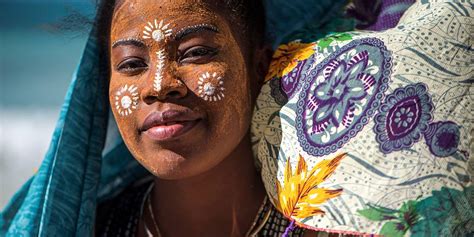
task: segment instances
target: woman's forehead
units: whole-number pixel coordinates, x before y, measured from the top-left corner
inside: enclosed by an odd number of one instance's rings
[[[144,26],[148,22],[156,20],[160,22],[162,21],[174,28],[180,28],[195,24],[216,24],[219,17],[217,13],[211,11],[207,6],[203,0],[122,0],[117,6],[114,11],[111,30],[112,38],[131,37],[136,36],[141,34],[143,30],[140,26]]]

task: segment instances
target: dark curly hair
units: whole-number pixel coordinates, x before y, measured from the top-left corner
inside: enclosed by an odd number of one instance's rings
[[[252,37],[244,37],[249,40],[250,40],[252,44],[260,44],[265,42],[265,12],[262,0],[222,0],[218,1],[212,0],[210,5],[214,6],[217,9],[224,9],[225,16],[229,16],[231,23],[239,26],[239,33],[243,34],[247,34]],[[114,8],[126,0],[110,0],[100,1],[96,0],[97,6],[97,16],[96,23],[98,28],[100,28],[99,32],[104,32],[104,27],[110,27],[113,11]]]

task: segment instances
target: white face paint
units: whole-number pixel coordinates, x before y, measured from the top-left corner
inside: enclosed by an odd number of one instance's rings
[[[131,114],[138,106],[138,101],[139,97],[138,96],[137,87],[133,85],[129,86],[127,85],[123,85],[115,94],[115,107],[117,111],[118,114],[122,116],[127,116]]]
[[[152,39],[157,42],[160,42],[171,36],[173,31],[169,27],[170,24],[164,24],[164,22],[162,19],[158,24],[158,20],[155,19],[153,22],[148,22],[145,28],[143,38],[149,40],[147,39]],[[157,65],[154,82],[154,90],[157,92],[161,91],[161,85],[163,78],[163,72],[165,64],[166,58],[166,53],[165,49],[162,49],[157,52]]]
[[[164,21],[162,19],[158,24],[158,22],[155,18],[154,23],[150,22],[147,23],[149,24],[145,26],[145,30],[143,31],[144,35],[143,38],[146,39],[152,39],[158,42],[162,41],[166,38],[171,36],[172,34],[172,29],[168,28],[170,24],[168,24],[164,25]]]
[[[155,91],[159,92],[160,90],[161,92],[161,84],[163,79],[163,75],[164,65],[166,59],[165,55],[165,51],[166,50],[162,49],[156,53],[157,55],[157,66],[155,75],[154,86]]]
[[[218,76],[217,73],[210,74],[209,72],[206,72],[199,77],[198,84],[198,93],[200,97],[207,101],[218,101],[224,98],[224,82],[221,76]]]

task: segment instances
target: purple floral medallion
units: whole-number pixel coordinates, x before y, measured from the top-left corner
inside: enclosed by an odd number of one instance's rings
[[[310,154],[316,156],[322,156],[335,152],[360,132],[377,110],[387,88],[391,72],[391,55],[381,40],[374,38],[366,38],[353,41],[334,52],[321,63],[307,72],[297,104],[296,126],[298,135],[298,139],[303,149]]]
[[[458,125],[453,122],[449,121],[445,121],[441,122],[431,123],[428,130],[425,134],[425,139],[431,153],[436,156],[441,157],[445,157],[453,155],[457,151],[460,140],[460,130]]]
[[[380,107],[378,113],[375,117],[375,122],[374,131],[376,134],[376,139],[380,146],[380,150],[385,154],[411,147],[415,142],[419,141],[423,134],[427,131],[432,118],[432,112],[434,108],[431,100],[431,96],[428,94],[426,85],[422,83],[416,83],[402,88],[398,88],[391,94],[386,97],[384,103]]]
[[[286,94],[287,98],[291,98],[296,90],[299,83],[300,77],[307,60],[303,60],[303,61],[298,62],[297,66],[290,72],[286,75],[282,77],[281,84],[282,89],[285,94]]]

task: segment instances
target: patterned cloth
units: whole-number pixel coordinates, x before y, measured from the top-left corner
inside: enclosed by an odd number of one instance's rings
[[[473,162],[472,156],[474,109],[472,97],[474,93],[473,80],[473,4],[469,1],[423,1],[416,3],[406,12],[397,27],[383,32],[358,32],[337,34],[313,43],[294,42],[280,46],[274,56],[269,75],[258,99],[252,123],[252,135],[254,150],[262,168],[262,175],[268,194],[281,212],[302,225],[318,230],[339,233],[370,234],[390,236],[472,236],[474,232],[474,188],[472,184]]]

